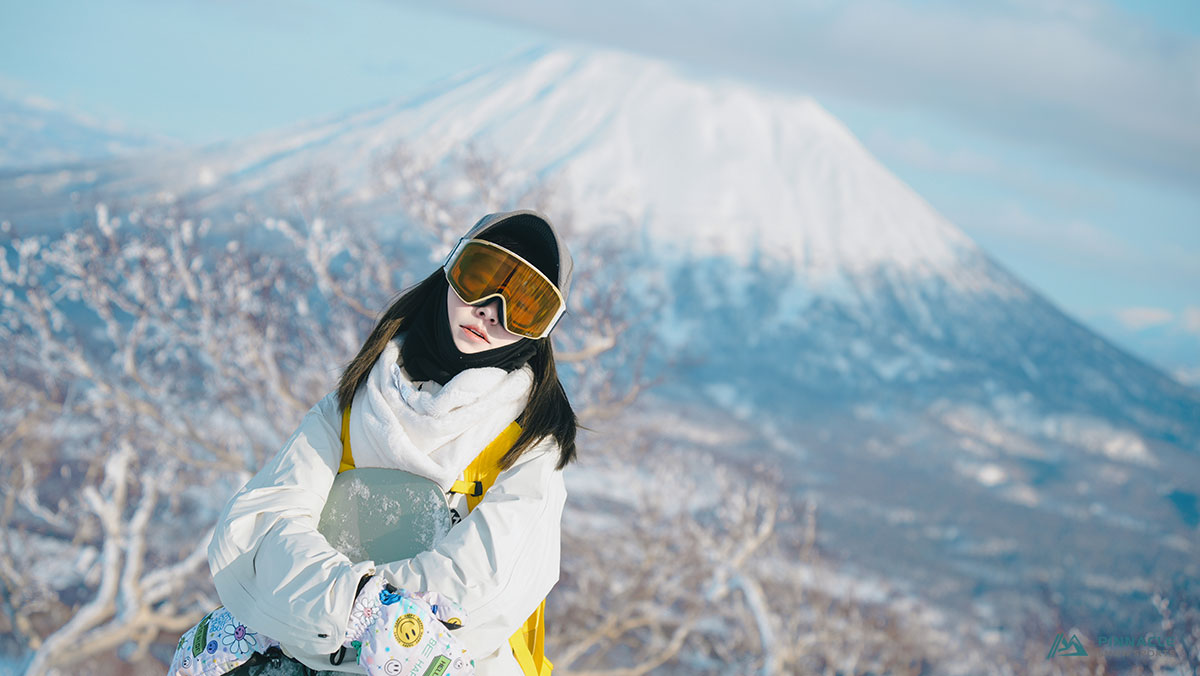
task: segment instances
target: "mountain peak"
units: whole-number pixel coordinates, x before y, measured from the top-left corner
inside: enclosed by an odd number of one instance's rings
[[[920,271],[948,266],[976,248],[971,241],[871,156],[846,127],[810,97],[770,91],[717,77],[706,77],[668,63],[617,52],[574,48],[526,52],[472,76],[452,89],[399,112],[414,144],[440,154],[468,140],[497,151],[506,163],[545,175],[560,175],[576,217],[584,227],[623,219],[638,224],[653,221],[654,235],[677,238],[686,251],[746,257],[759,250],[791,260],[818,277],[823,269],[860,270],[883,264]]]

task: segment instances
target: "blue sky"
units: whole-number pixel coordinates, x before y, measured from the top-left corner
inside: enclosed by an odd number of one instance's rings
[[[147,0],[4,2],[0,29],[0,85],[11,94],[37,95],[126,127],[195,143],[238,137],[417,93],[442,78],[527,47],[569,41],[626,49],[779,89],[812,95],[846,124],[880,160],[1000,261],[1072,315],[1168,370],[1189,369],[1200,382],[1200,27],[1200,1],[1002,0],[987,3],[802,0],[750,0],[746,2],[611,0],[607,3],[456,0],[440,2],[230,0],[159,2]]]

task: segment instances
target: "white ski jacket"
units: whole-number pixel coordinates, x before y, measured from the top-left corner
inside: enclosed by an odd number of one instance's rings
[[[332,548],[316,528],[341,458],[340,415],[335,391],[313,406],[281,451],[232,498],[220,517],[209,551],[210,567],[221,602],[247,626],[279,641],[287,653],[312,668],[363,673],[350,652],[342,666],[333,666],[328,656],[341,647],[359,580],[368,573],[380,574],[397,587],[415,591],[436,591],[459,602],[467,612],[466,625],[455,633],[475,660],[479,676],[520,676],[521,672],[507,642],[559,580],[560,521],[566,493],[561,471],[557,471],[558,447],[549,438],[525,453],[515,465],[502,473],[480,503],[468,515],[466,501],[456,494],[450,505],[464,517],[433,550],[399,562],[352,561]],[[524,407],[531,379],[526,369],[507,374],[499,369],[469,369],[442,386],[428,382],[417,388],[395,364],[399,346],[390,344],[373,369],[368,384],[357,393],[351,411],[351,442],[357,465],[407,469],[433,459],[436,466],[424,473],[447,489],[467,465]]]

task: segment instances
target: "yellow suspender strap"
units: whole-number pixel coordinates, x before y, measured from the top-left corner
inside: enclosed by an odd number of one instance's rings
[[[342,448],[342,457],[338,472],[339,473],[356,468],[351,451],[349,428],[350,418],[350,408],[349,406],[344,409],[342,416],[342,428],[341,432]]]
[[[448,492],[460,494],[473,497],[481,497],[483,494],[483,489],[482,482],[478,481],[455,481]]]
[[[550,676],[553,668],[553,663],[545,657],[544,650],[545,624],[544,616],[545,608],[545,601],[543,600],[521,628],[510,638],[509,643],[515,657],[522,671],[525,676]]]
[[[464,471],[465,480],[455,482],[449,492],[464,494],[467,499],[469,509],[473,510],[484,494],[494,483],[500,472],[499,461],[515,443],[521,432],[520,424],[513,422],[500,433],[475,459]],[[509,640],[510,647],[525,676],[551,676],[553,665],[544,655],[545,618],[545,603],[544,599],[534,612]],[[338,473],[356,468],[351,451],[349,428],[350,410],[348,406],[342,413],[341,438],[343,451]]]
[[[463,492],[467,497],[468,508],[473,511],[482,498],[495,482],[500,473],[500,460],[512,448],[523,430],[515,421],[502,431],[475,459],[464,471],[465,481],[456,483],[455,492]],[[534,612],[509,640],[510,646],[524,676],[550,676],[553,665],[544,655],[545,621],[545,601],[543,600]],[[456,490],[461,483],[464,490]]]

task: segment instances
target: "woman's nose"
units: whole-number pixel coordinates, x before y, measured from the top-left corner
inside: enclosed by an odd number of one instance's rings
[[[493,299],[492,301],[476,307],[473,313],[475,316],[481,319],[486,323],[493,325],[498,324],[499,311],[499,299]]]

